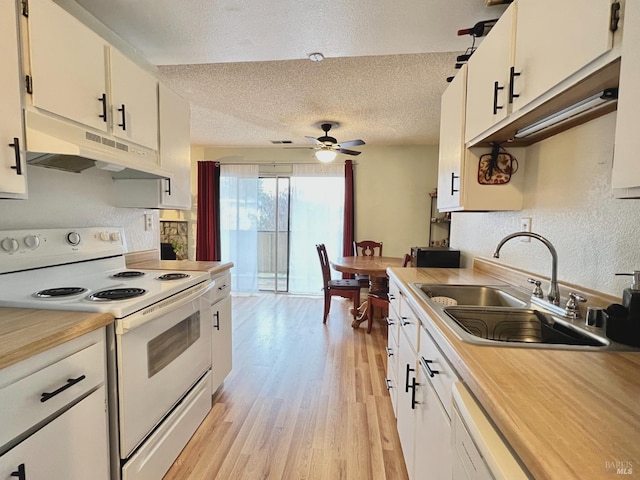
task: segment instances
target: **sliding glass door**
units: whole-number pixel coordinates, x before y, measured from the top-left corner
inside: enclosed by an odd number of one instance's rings
[[[290,236],[289,232],[290,198],[290,177],[260,177],[258,183],[258,290],[281,292],[287,292],[289,288],[289,248]]]

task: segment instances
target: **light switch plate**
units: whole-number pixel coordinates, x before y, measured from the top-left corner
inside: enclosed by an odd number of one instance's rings
[[[523,217],[522,219],[521,217],[521,222],[520,231],[525,232],[531,232],[531,220],[533,220],[529,217]],[[519,239],[523,242],[530,242],[532,238],[528,237],[524,237],[524,236]]]

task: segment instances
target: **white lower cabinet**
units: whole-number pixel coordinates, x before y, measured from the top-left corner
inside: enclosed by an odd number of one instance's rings
[[[451,418],[452,404],[451,385],[459,378],[424,326],[430,320],[422,312],[419,316],[410,306],[403,293],[401,293],[400,322],[397,347],[393,355],[397,357],[396,386],[397,403],[396,412],[398,433],[408,474],[411,480],[450,480],[452,476]],[[393,373],[388,364],[387,377],[392,377]],[[389,346],[393,345],[392,334],[389,333]]]
[[[105,387],[101,387],[90,395],[0,457],[0,478],[5,479],[15,478],[19,480],[49,480],[54,479],[77,480],[95,479],[107,480],[109,476],[108,449],[105,431],[106,423]]]
[[[105,387],[105,329],[99,329],[0,370],[0,479],[39,480],[63,479],[68,480],[109,480],[109,456],[107,410]]]
[[[212,281],[214,285],[210,292],[203,301],[208,302],[212,321],[212,350],[211,354],[212,364],[212,387],[211,394],[214,394],[223,383],[225,379],[232,370],[232,362],[233,358],[232,349],[232,299],[230,295],[231,285],[231,274],[227,271],[213,277]]]

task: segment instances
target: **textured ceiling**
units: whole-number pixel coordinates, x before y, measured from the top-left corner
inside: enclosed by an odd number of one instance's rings
[[[471,45],[471,36],[457,37],[456,31],[482,20],[499,17],[506,7],[485,7],[484,0],[323,0],[278,0],[270,2],[259,0],[193,0],[177,3],[173,0],[75,0],[131,45],[152,64],[158,66],[161,79],[191,102],[192,113],[192,144],[209,146],[269,146],[272,140],[290,140],[296,144],[308,146],[305,135],[320,136],[323,132],[314,125],[323,120],[338,121],[341,126],[330,133],[340,141],[362,138],[370,145],[435,144],[438,140],[440,97],[447,84],[445,78],[456,73],[454,66],[456,56]],[[311,63],[306,56],[319,50],[326,57],[323,62]]]

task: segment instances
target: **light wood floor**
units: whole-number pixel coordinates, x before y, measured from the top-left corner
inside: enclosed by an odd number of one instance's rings
[[[233,298],[234,332],[234,367],[210,413],[165,477],[166,480],[237,479],[386,479],[401,480],[407,478],[391,404],[385,385],[386,357],[386,329],[379,320],[370,335],[366,334],[366,323],[354,330],[351,326],[350,301],[334,297],[327,325],[322,324],[322,299],[269,294]]]

